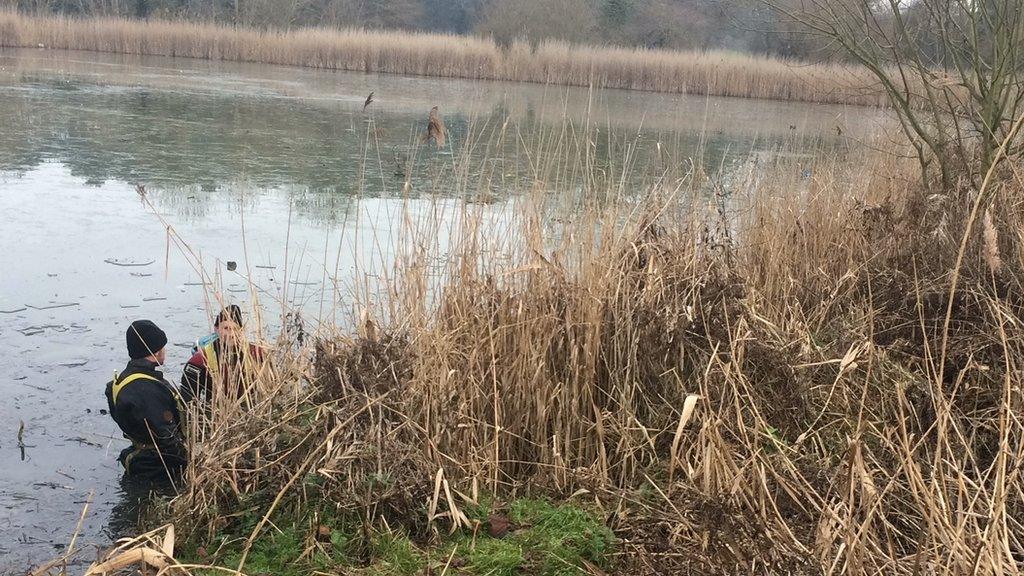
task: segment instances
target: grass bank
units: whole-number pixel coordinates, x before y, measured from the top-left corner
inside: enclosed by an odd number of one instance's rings
[[[505,50],[487,38],[417,33],[334,29],[260,30],[201,23],[156,20],[146,21],[102,18],[90,19],[29,16],[0,11],[0,47],[53,48],[144,55],[158,55],[299,66],[326,69],[474,79],[501,80],[658,91],[662,92],[861,105],[885,105],[886,99],[866,70],[838,64],[814,64],[726,52],[683,52],[572,45],[560,42],[545,42],[534,48],[520,41]]]
[[[273,375],[260,377],[243,400],[216,402],[210,414],[193,417],[190,481],[158,518],[174,522],[183,556],[241,571],[316,568],[329,573],[616,574],[1007,574],[1024,570],[1024,398],[1021,368],[1024,364],[1024,252],[1024,181],[1011,169],[988,182],[984,210],[972,210],[979,192],[968,187],[941,196],[928,193],[912,165],[886,154],[862,154],[854,163],[825,158],[808,167],[789,159],[709,176],[698,168],[665,173],[642,192],[624,189],[629,158],[612,168],[591,153],[594,132],[558,135],[563,155],[535,149],[536,171],[510,202],[449,204],[442,210],[411,210],[396,238],[396,260],[341,291],[354,306],[351,329],[326,327],[310,345],[278,344]],[[447,184],[471,197],[502,174],[462,167],[456,154]]]
[[[489,503],[465,509],[476,529],[440,536],[429,546],[414,542],[404,528],[379,526],[369,531],[356,515],[338,515],[331,505],[321,506],[297,518],[292,511],[276,514],[273,520],[274,529],[246,548],[247,537],[261,519],[258,514],[244,515],[225,525],[215,538],[197,546],[194,540],[179,548],[177,558],[198,564],[196,573],[214,574],[219,572],[201,565],[232,567],[238,566],[244,553],[247,573],[281,576],[302,576],[317,572],[387,576],[412,576],[418,574],[443,572],[500,576],[527,574],[550,576],[579,573],[590,567],[609,568],[609,559],[616,546],[615,536],[592,512],[578,506],[533,499],[517,499],[501,509],[492,509]]]

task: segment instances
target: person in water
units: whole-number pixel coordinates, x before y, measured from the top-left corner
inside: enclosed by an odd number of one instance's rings
[[[259,347],[246,343],[242,323],[242,314],[238,305],[228,305],[214,319],[214,333],[198,340],[193,350],[193,355],[184,367],[180,389],[185,402],[203,398],[208,404],[216,394],[223,394],[233,400],[243,396],[252,384],[262,363],[263,355]]]
[[[130,359],[126,367],[107,384],[105,390],[109,413],[132,445],[122,450],[118,458],[128,476],[148,480],[173,479],[187,466],[187,456],[182,427],[183,408],[177,391],[164,378],[160,368],[165,361],[166,334],[150,320],[138,320],[131,323],[126,332],[127,349]]]

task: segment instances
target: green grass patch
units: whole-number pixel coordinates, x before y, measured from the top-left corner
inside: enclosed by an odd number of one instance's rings
[[[305,566],[298,562],[303,550],[303,537],[294,529],[286,529],[281,532],[269,532],[263,535],[254,542],[246,561],[244,571],[249,574],[257,574],[266,573],[281,576],[296,576],[309,573],[309,566]],[[245,542],[244,537],[231,542],[229,551],[218,560],[217,564],[227,567],[237,567],[241,557],[242,548]]]
[[[607,567],[607,556],[614,546],[615,538],[612,532],[591,513],[579,507],[571,505],[555,505],[543,500],[517,500],[510,506],[509,519],[517,526],[500,540],[487,536],[486,514],[492,510],[491,503],[481,505],[474,515],[483,517],[484,526],[474,542],[469,534],[457,535],[446,550],[443,562],[455,547],[455,556],[463,562],[463,572],[479,576],[516,576],[520,575],[561,576],[585,574],[584,561],[603,567]]]
[[[245,564],[245,573],[284,576],[306,575],[315,570],[331,572],[345,566],[349,573],[371,576],[413,576],[421,573],[428,564],[439,569],[451,556],[458,559],[459,573],[480,576],[566,576],[586,573],[584,561],[603,567],[615,541],[613,533],[587,510],[571,505],[556,505],[543,500],[516,500],[507,512],[514,526],[503,539],[488,536],[488,517],[495,509],[494,501],[483,501],[469,512],[471,517],[482,523],[475,537],[467,532],[458,533],[429,549],[420,549],[400,530],[374,532],[367,543],[356,518],[335,517],[325,510],[309,519],[289,522],[284,519],[303,515],[304,511],[294,510],[268,524],[252,546]],[[231,529],[202,545],[215,557],[199,556],[197,543],[182,543],[182,560],[233,568],[237,566],[246,540],[260,518],[258,514],[251,512],[241,516]],[[322,525],[330,529],[330,535],[318,534],[314,527]]]
[[[426,563],[424,556],[405,535],[385,532],[373,535],[372,550],[374,562],[370,568],[370,574],[385,576],[412,576],[422,569]]]
[[[305,575],[315,570],[329,571],[340,566],[351,566],[363,542],[356,521],[344,518],[337,518],[324,513],[314,516],[318,522],[302,517],[304,510],[279,513],[266,524],[247,555],[244,570],[247,574],[271,574],[283,576]],[[254,509],[241,515],[210,541],[183,541],[179,547],[179,560],[197,564],[208,564],[229,568],[237,567],[247,540],[262,516]],[[330,529],[329,537],[318,533],[317,528],[320,524]],[[213,575],[223,572],[208,572]]]
[[[520,542],[515,538],[502,540],[485,537],[478,540],[474,546],[470,547],[468,543],[461,547],[457,554],[466,561],[466,567],[478,576],[516,576],[525,562],[525,556]]]
[[[544,576],[566,576],[586,573],[582,566],[584,559],[600,567],[607,567],[606,557],[614,545],[615,540],[614,533],[585,509],[569,505],[557,506],[542,500],[519,500],[512,504],[509,518],[526,529],[517,532],[514,538],[520,542],[526,555],[526,568],[529,573]]]

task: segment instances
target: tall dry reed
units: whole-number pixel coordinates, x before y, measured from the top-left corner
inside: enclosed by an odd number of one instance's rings
[[[301,66],[328,69],[474,79],[502,80],[658,91],[676,93],[883,106],[887,101],[870,75],[864,69],[838,64],[811,64],[730,52],[686,52],[571,45],[559,42],[545,42],[534,48],[521,41],[504,50],[487,38],[436,34],[315,28],[284,31],[251,29],[212,24],[158,20],[144,21],[105,18],[85,19],[29,16],[0,11],[0,47],[30,47],[183,57]]]
[[[393,245],[396,260],[344,290],[357,303],[352,325],[320,332],[315,349],[280,347],[277,375],[260,379],[246,400],[214,406],[203,441],[194,444],[190,485],[172,507],[180,529],[202,543],[244,510],[262,519],[247,536],[250,544],[283,515],[314,523],[309,514],[324,507],[356,515],[369,525],[405,526],[421,536],[439,528],[472,528],[462,510],[489,495],[501,499],[529,492],[581,496],[601,507],[609,524],[629,543],[617,567],[621,573],[799,573],[908,574],[1019,573],[1024,565],[1024,427],[1021,386],[1024,261],[1018,241],[999,231],[1021,229],[1023,183],[1011,175],[1001,183],[984,235],[974,236],[950,307],[949,279],[972,194],[935,206],[903,162],[875,155],[850,166],[823,159],[807,174],[786,162],[749,171],[739,182],[697,171],[662,179],[641,196],[623,186],[628,180],[597,175],[587,132],[562,131],[535,146],[570,151],[542,165],[513,201],[496,204],[471,202],[407,210]],[[457,156],[446,184],[473,198],[495,174],[460,166]],[[984,254],[999,235],[1001,267],[994,272]],[[944,350],[941,335],[946,321],[954,326]],[[580,195],[547,195],[554,188]]]

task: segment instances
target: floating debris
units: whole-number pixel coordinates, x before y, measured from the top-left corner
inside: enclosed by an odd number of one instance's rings
[[[81,437],[71,437],[69,438],[65,438],[65,441],[73,442],[99,448],[103,448],[103,445],[95,442],[90,441],[85,438]]]
[[[119,306],[122,309],[127,309],[138,308],[141,306],[139,305],[123,305],[123,304]]]
[[[38,310],[45,310],[61,308],[74,306],[78,306],[80,304],[77,302],[73,302],[69,303],[53,303],[46,305],[39,306],[28,304],[26,306],[33,309]]]
[[[143,302],[162,301],[167,300],[167,298],[165,297],[147,297],[142,299]]]
[[[291,279],[290,284],[301,286],[312,286],[320,284],[319,282],[301,282],[296,280],[292,280]]]
[[[130,275],[134,277],[149,277],[154,276],[152,275],[154,274],[150,273],[131,272]]]
[[[25,311],[28,308],[22,307],[20,308],[4,310],[0,310],[0,314],[12,314]]]
[[[26,458],[26,454],[25,450],[26,446],[24,442],[24,432],[25,428],[24,421],[20,419],[20,424],[18,434],[17,433],[18,446],[20,450],[21,459],[23,462]]]
[[[234,261],[228,261],[227,264],[227,270],[230,271],[235,271],[237,268],[237,263]]]
[[[38,482],[31,484],[34,486],[41,487],[45,487],[53,489],[57,489],[74,490],[74,488],[70,486],[64,485],[59,484],[55,482]]]
[[[64,363],[58,364],[63,367],[70,368],[80,367],[88,364],[88,359],[82,359],[80,360],[74,360],[70,362]]]
[[[69,327],[62,325],[40,325],[38,326],[30,326],[15,330],[26,336],[31,336],[39,334],[49,330],[60,332],[67,332]]]
[[[276,266],[270,265],[256,265],[253,267],[260,269],[265,269],[272,270],[276,269]]]
[[[116,266],[129,267],[140,267],[147,266],[153,264],[156,260],[151,260],[144,262],[140,262],[121,260],[109,258],[104,260],[105,263],[111,264]]]

